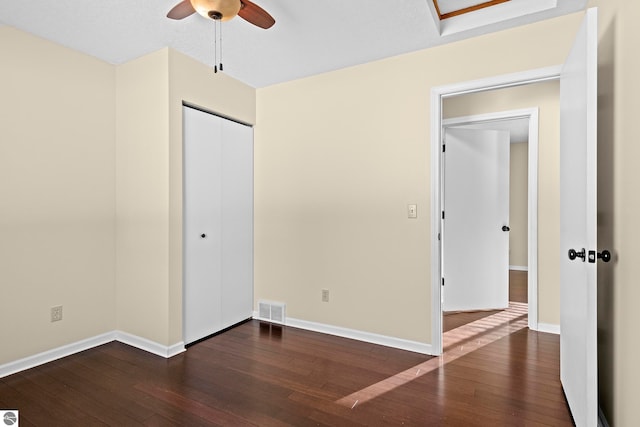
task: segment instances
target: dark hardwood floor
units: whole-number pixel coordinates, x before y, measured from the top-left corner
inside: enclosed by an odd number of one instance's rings
[[[190,347],[186,352],[167,360],[117,342],[111,343],[0,379],[0,408],[19,409],[21,427],[30,426],[325,426],[393,425],[434,426],[572,426],[559,381],[559,336],[533,332],[520,325],[522,318],[516,311],[510,319],[502,317],[480,337],[467,337],[438,358],[288,327],[279,327],[252,321]],[[475,344],[471,352],[455,353],[462,348],[468,349]]]
[[[443,333],[466,324],[500,312],[500,310],[492,310],[490,311],[456,312],[448,313],[443,313]],[[509,270],[509,301],[515,302],[528,303],[527,282],[527,272],[523,271]]]

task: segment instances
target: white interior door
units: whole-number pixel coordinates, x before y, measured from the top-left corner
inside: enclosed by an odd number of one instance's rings
[[[597,249],[596,232],[597,228],[596,217],[597,204],[596,183],[597,152],[596,148],[597,112],[597,9],[589,9],[562,70],[560,86],[561,128],[561,155],[560,159],[561,181],[561,353],[561,380],[568,403],[577,426],[596,426],[598,417],[597,372],[597,275],[596,259],[589,261],[589,251]],[[572,261],[567,254],[570,249],[575,250],[577,255]]]
[[[443,238],[443,249],[442,268],[444,281],[443,294],[443,311],[463,311],[508,308],[509,202],[509,145],[510,139],[508,131],[448,128],[445,131],[446,150],[443,154],[444,185],[443,196],[444,213],[442,222]]]
[[[184,251],[183,266],[184,272],[183,295],[184,343],[191,343],[251,317],[253,302],[253,135],[250,127],[193,108],[183,107],[184,145],[184,176],[183,191]]]

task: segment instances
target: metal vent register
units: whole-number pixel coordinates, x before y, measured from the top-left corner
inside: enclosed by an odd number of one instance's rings
[[[267,301],[258,301],[259,309],[259,319],[269,321],[271,322],[285,324],[285,312],[286,306],[284,303]]]

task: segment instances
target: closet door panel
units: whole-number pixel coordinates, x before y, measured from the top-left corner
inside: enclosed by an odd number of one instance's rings
[[[220,231],[220,225],[222,221],[222,207],[220,202],[222,195],[222,143],[222,120],[218,117],[190,108],[184,107],[184,186],[183,190],[184,204],[184,258],[183,262],[184,274],[184,342],[189,343],[214,333],[223,328],[220,308],[222,267],[222,237]]]
[[[225,328],[251,317],[253,304],[253,131],[250,127],[230,121],[224,121],[222,129],[222,231],[222,320]]]

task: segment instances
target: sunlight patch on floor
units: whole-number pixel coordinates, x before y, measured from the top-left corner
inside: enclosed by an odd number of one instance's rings
[[[527,303],[509,302],[509,308],[498,313],[461,326],[443,334],[443,353],[440,357],[436,357],[342,398],[336,402],[339,404],[353,409],[357,406],[439,368],[450,362],[489,344],[527,327],[528,323],[527,315],[528,311]]]

